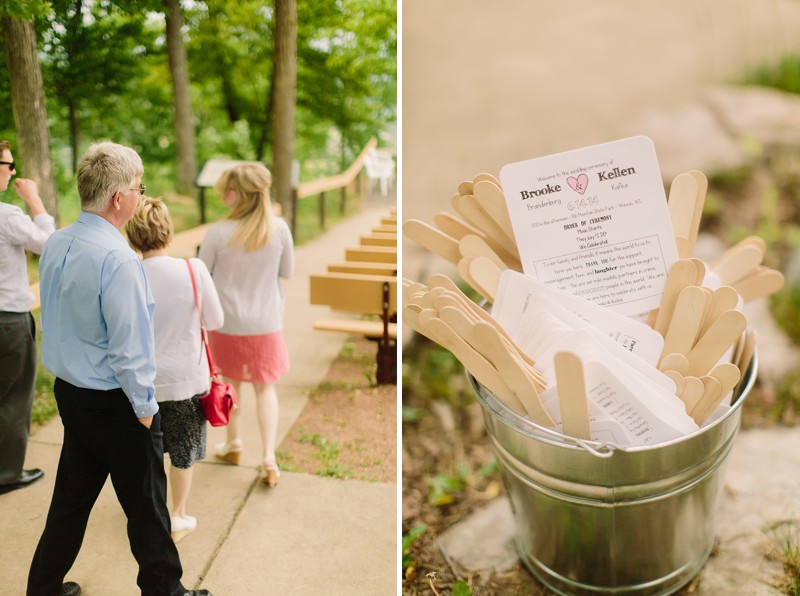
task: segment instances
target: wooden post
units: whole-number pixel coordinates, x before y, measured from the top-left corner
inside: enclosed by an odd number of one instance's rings
[[[200,223],[205,225],[206,221],[206,212],[205,191],[205,187],[200,187],[199,197],[200,215]]]
[[[322,229],[325,229],[326,225],[325,199],[326,192],[322,191],[319,196],[319,222]]]
[[[346,210],[347,190],[347,185],[346,185],[341,188],[341,198],[340,211],[341,215],[345,215]]]
[[[296,237],[297,229],[297,221],[298,201],[298,197],[297,188],[293,187],[291,191],[291,201],[292,205],[291,214],[291,230],[293,237]]]

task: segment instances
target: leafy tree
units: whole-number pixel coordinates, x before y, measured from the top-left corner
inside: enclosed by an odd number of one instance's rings
[[[62,121],[67,123],[73,173],[81,152],[81,139],[84,134],[91,138],[107,138],[121,127],[122,121],[108,128],[104,114],[112,114],[119,119],[118,104],[129,96],[135,96],[137,89],[136,83],[145,76],[143,57],[152,50],[155,34],[145,27],[145,15],[137,9],[136,3],[85,2],[81,0],[52,0],[53,10],[42,19],[43,40],[42,46],[46,59],[44,67],[49,93],[57,102],[62,111]]]
[[[3,35],[3,46],[6,57],[10,95],[18,146],[16,150],[21,162],[25,164],[28,176],[37,182],[40,195],[46,208],[54,217],[58,218],[57,201],[53,168],[50,152],[50,140],[45,103],[44,89],[37,51],[36,33],[32,18],[46,9],[40,2],[3,2],[0,6],[0,25]]]

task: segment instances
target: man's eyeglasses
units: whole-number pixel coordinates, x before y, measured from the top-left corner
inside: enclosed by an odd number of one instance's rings
[[[9,170],[15,170],[15,162],[13,161],[0,161],[0,164],[9,165]]]
[[[146,187],[144,184],[140,184],[137,188],[131,188],[130,190],[134,191],[138,191],[139,196],[140,195],[144,195],[146,191]]]

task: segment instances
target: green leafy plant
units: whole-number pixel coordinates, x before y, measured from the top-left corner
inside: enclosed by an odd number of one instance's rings
[[[426,480],[429,489],[428,498],[430,504],[437,507],[452,504],[455,500],[455,495],[464,491],[467,485],[467,481],[469,477],[469,469],[465,466],[461,466],[455,473],[450,475],[440,474]]]
[[[403,535],[402,542],[402,565],[403,573],[405,574],[408,568],[415,564],[410,552],[411,545],[421,536],[426,532],[428,528],[426,524],[417,524],[407,533]]]

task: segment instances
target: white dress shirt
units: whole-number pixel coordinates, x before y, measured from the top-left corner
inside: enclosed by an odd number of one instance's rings
[[[0,202],[0,311],[21,313],[28,312],[35,299],[30,290],[25,249],[40,255],[46,240],[55,229],[55,220],[50,214],[39,214],[33,220],[18,206]]]

